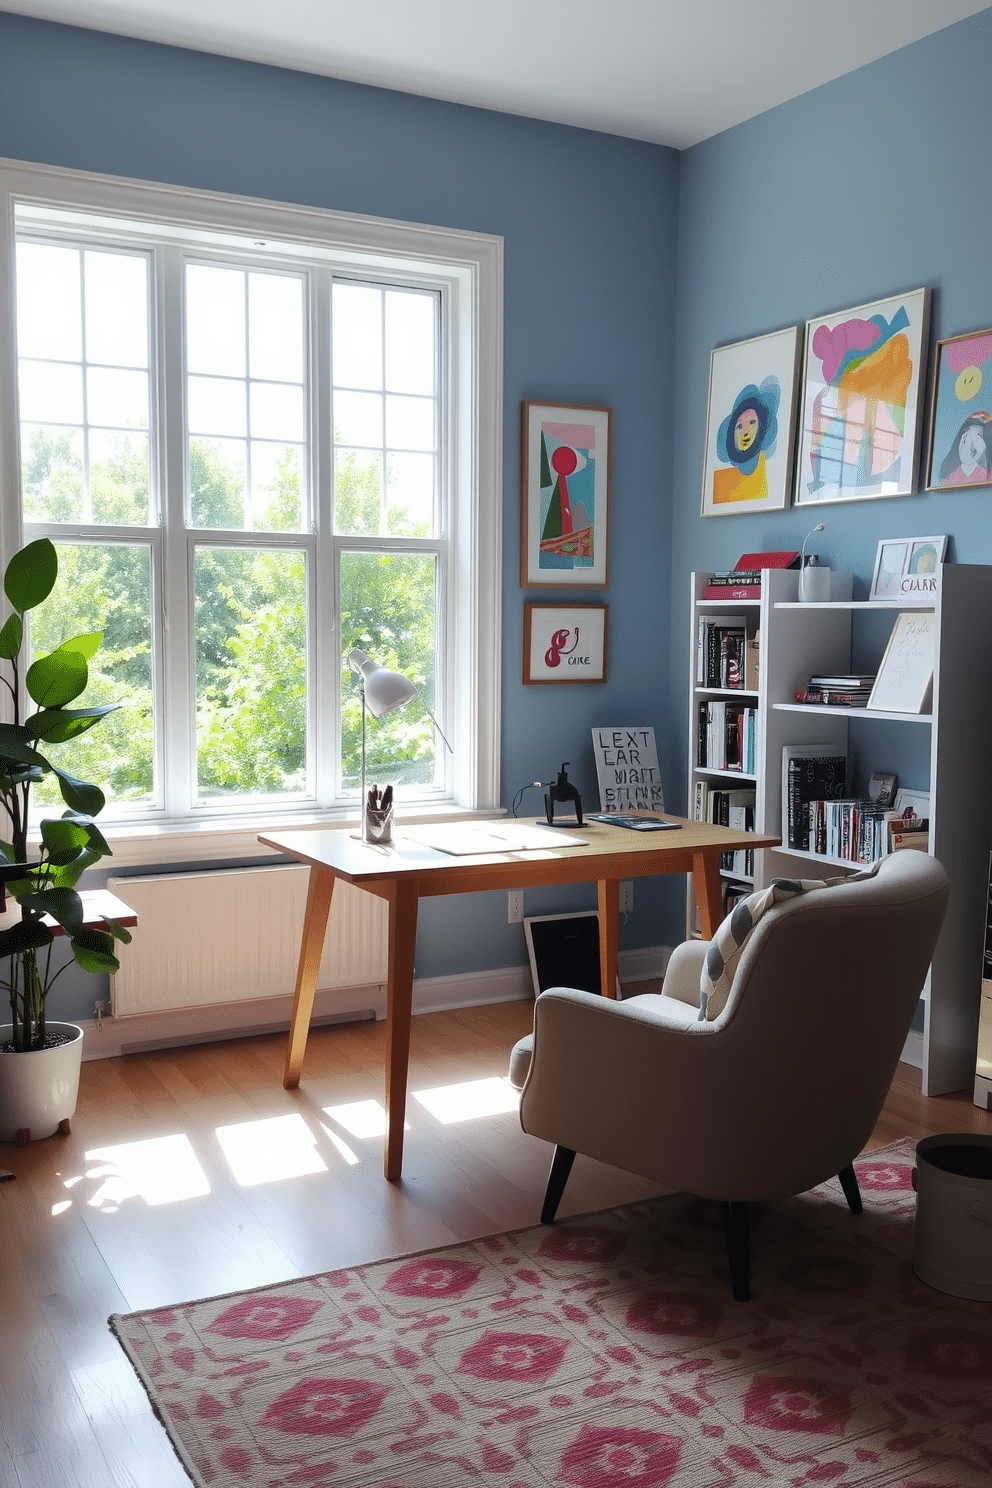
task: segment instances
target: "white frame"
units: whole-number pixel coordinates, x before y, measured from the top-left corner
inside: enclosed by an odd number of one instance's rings
[[[603,604],[581,605],[528,603],[524,606],[523,685],[603,683],[607,678],[608,605]],[[556,646],[557,637],[574,632],[575,638],[570,647]],[[548,656],[554,656],[555,660],[549,664]]]
[[[924,377],[930,304],[930,289],[922,288],[829,314],[819,315],[807,321],[804,342],[801,410],[795,480],[795,505],[815,505],[831,502],[866,500],[910,494],[916,490],[922,422]],[[834,387],[833,374],[824,370],[843,363],[844,353],[857,352],[858,345],[845,341],[844,326],[868,323],[878,316],[890,323],[903,311],[909,320],[905,333],[911,370],[904,409],[897,478],[887,482],[880,478],[895,465],[893,460],[871,483],[842,486],[827,482],[817,491],[810,490],[813,410],[817,400]],[[896,329],[888,340],[893,344],[904,330]]]
[[[792,487],[801,328],[793,326],[711,350],[700,513],[704,516],[748,516],[787,507]],[[718,459],[718,441],[736,406],[749,387],[756,392],[767,378],[777,378],[781,395],[776,414],[776,431],[763,453],[768,496],[761,498],[716,499],[717,476],[733,471],[733,461]]]
[[[884,539],[879,540],[869,596],[870,601],[897,601],[901,604],[932,604],[939,580],[939,569],[945,560],[948,544],[948,535],[931,535],[927,536]],[[904,581],[916,572],[911,568],[916,551],[923,546],[936,547],[936,568],[933,586],[922,591],[906,585]],[[890,564],[883,568],[883,561],[888,550],[897,550],[901,555],[898,570]]]
[[[170,232],[188,242],[263,240],[289,261],[295,252],[359,266],[385,280],[431,271],[450,297],[451,331],[447,384],[458,391],[456,424],[451,431],[451,478],[463,494],[464,514],[451,531],[453,591],[445,625],[456,751],[451,761],[450,805],[467,809],[495,809],[499,802],[502,449],[502,240],[498,237],[400,222],[0,159],[0,452],[0,563],[21,545],[13,283],[14,214],[17,203],[27,203],[38,216],[62,208],[87,213],[97,230],[116,231],[122,223],[149,223],[149,233]],[[260,851],[254,839],[263,810],[265,824],[347,819],[351,808],[269,801],[261,807],[245,801],[239,809],[253,813],[253,832],[234,820],[225,828],[223,813],[198,809],[192,834],[182,826],[193,817],[168,801],[157,817],[149,817],[138,862],[187,861],[223,856],[230,849]],[[323,621],[334,617],[331,595],[319,592],[313,600]],[[177,738],[174,747],[183,753],[189,746]]]

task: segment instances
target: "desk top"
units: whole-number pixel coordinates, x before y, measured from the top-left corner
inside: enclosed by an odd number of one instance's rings
[[[103,929],[103,915],[128,928],[138,924],[136,912],[108,890],[80,891],[84,914],[84,923],[88,928]],[[5,908],[0,913],[0,931],[10,929],[21,920],[21,907],[8,895]],[[63,927],[46,914],[44,921],[53,931],[56,936],[64,935]]]
[[[552,845],[546,848],[474,855],[452,855],[416,841],[416,827],[395,830],[391,846],[363,844],[350,829],[330,828],[292,830],[259,835],[258,841],[281,854],[332,872],[335,876],[370,888],[413,875],[418,879],[418,891],[425,895],[479,891],[495,888],[613,879],[692,871],[695,854],[779,845],[781,838],[665,815],[665,819],[680,823],[674,831],[637,832],[597,821],[561,826],[562,838],[578,836],[586,840],[580,845]]]

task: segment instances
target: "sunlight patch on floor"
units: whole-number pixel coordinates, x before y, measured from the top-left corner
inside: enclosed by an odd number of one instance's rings
[[[293,1114],[216,1128],[216,1135],[235,1179],[241,1186],[248,1187],[327,1171],[326,1165],[316,1151],[316,1136],[301,1115]]]
[[[324,1108],[324,1113],[333,1121],[357,1138],[364,1139],[384,1136],[386,1132],[386,1112],[381,1102],[370,1099],[362,1101]]]
[[[140,1197],[151,1207],[209,1194],[211,1190],[207,1176],[195,1155],[192,1144],[184,1134],[178,1134],[90,1150],[84,1155],[90,1166],[84,1175],[91,1183],[103,1180],[87,1202],[90,1207],[113,1213],[125,1199]],[[77,1180],[69,1179],[64,1186],[71,1187]]]
[[[519,1093],[503,1078],[494,1077],[412,1093],[414,1098],[442,1124],[451,1124],[513,1111],[519,1107]]]

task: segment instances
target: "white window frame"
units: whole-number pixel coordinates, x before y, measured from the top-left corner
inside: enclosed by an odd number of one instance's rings
[[[121,231],[122,221],[136,247],[142,239],[133,226],[147,221],[150,234],[216,250],[244,250],[259,241],[286,257],[326,258],[380,281],[432,278],[445,296],[449,328],[446,373],[451,425],[448,449],[454,496],[450,596],[443,622],[447,635],[438,655],[444,659],[454,754],[448,757],[448,785],[438,809],[452,813],[491,814],[499,809],[502,453],[502,239],[494,236],[0,159],[0,568],[22,544],[14,286],[15,210],[27,206],[36,221],[65,209],[86,214],[94,230]],[[175,802],[167,802],[159,820],[107,823],[105,833],[113,844],[116,864],[193,861],[257,855],[259,830],[346,819],[355,809],[316,810],[287,803],[240,804],[239,815],[198,807],[193,815],[177,815]],[[315,595],[315,625],[326,633],[337,621],[326,584]],[[314,407],[316,440],[329,436],[329,399]]]

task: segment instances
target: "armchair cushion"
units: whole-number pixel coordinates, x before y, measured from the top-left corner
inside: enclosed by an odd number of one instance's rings
[[[718,1017],[726,1005],[738,964],[750,937],[762,918],[776,903],[810,891],[874,876],[880,864],[880,860],[863,872],[828,880],[774,879],[766,889],[758,891],[741,900],[719,926],[708,947],[700,978],[699,999],[700,1005],[699,1020],[712,1021]]]

